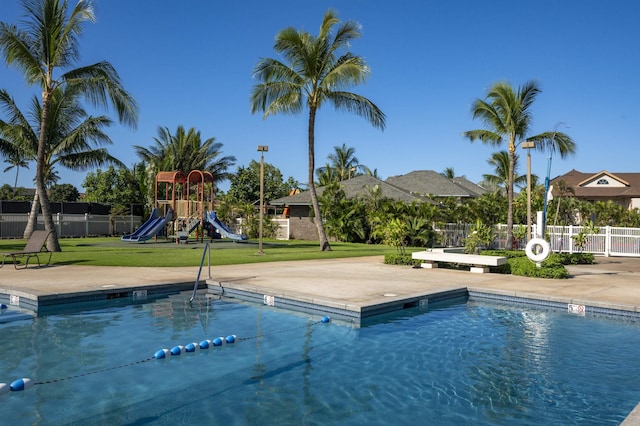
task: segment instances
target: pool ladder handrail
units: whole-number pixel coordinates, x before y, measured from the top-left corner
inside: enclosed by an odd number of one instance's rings
[[[192,296],[189,301],[191,303],[195,298],[197,289],[198,289],[201,274],[204,263],[205,257],[207,253],[209,254],[208,259],[208,278],[206,279],[211,279],[211,273],[210,250],[210,246],[208,241],[204,247],[200,265],[194,286],[193,292]]]

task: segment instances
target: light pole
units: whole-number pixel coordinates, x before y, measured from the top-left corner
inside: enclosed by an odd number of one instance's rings
[[[263,247],[262,249],[263,241],[263,224],[264,202],[264,152],[268,152],[268,146],[264,145],[259,145],[257,151],[261,153],[260,168],[260,195],[259,218],[259,248],[257,254],[262,255],[264,254]]]
[[[535,141],[525,141],[521,143],[522,148],[527,150],[527,241],[531,241],[531,161],[530,150],[535,147]]]

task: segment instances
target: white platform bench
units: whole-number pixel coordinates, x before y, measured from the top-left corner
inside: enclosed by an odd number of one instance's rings
[[[412,259],[416,259],[426,261],[420,265],[423,268],[438,268],[438,262],[443,262],[470,265],[470,272],[477,273],[488,273],[490,266],[499,266],[507,263],[507,258],[503,256],[493,256],[477,255],[460,253],[444,252],[440,250],[434,251],[427,250],[427,251],[412,252]]]

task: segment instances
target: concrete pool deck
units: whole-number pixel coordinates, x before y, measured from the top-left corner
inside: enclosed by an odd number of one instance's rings
[[[563,280],[540,279],[497,274],[476,274],[466,271],[413,268],[406,266],[385,265],[381,256],[307,261],[275,262],[211,267],[211,280],[205,267],[201,275],[201,284],[207,283],[210,291],[223,288],[225,292],[254,294],[261,300],[264,295],[277,299],[297,300],[309,305],[321,305],[365,315],[425,299],[442,292],[454,292],[460,289],[504,296],[599,307],[633,313],[640,313],[640,258],[597,257],[594,265],[569,266],[570,279]],[[146,290],[150,291],[193,290],[199,267],[174,268],[164,267],[103,267],[55,264],[48,267],[30,267],[25,270],[15,270],[11,264],[0,269],[0,300],[18,299],[23,306],[25,299],[38,306],[62,304],[74,301],[120,297],[130,297],[133,291]],[[625,420],[625,425],[640,424],[640,406]]]
[[[413,268],[406,266],[385,265],[381,256],[368,257],[305,261],[273,262],[237,265],[212,266],[210,280],[206,265],[201,274],[201,284],[207,283],[210,289],[223,287],[225,292],[238,291],[298,300],[320,305],[333,306],[366,316],[389,304],[399,304],[436,293],[462,289],[597,307],[640,313],[640,258],[597,257],[594,265],[567,266],[571,277],[565,280],[540,279],[498,274],[476,274],[459,270]],[[34,301],[39,306],[66,303],[87,298],[99,299],[118,297],[131,290],[188,290],[193,288],[198,272],[198,267],[104,267],[56,264],[46,267],[30,267],[25,270],[15,270],[11,264],[0,269],[0,296],[15,295]]]

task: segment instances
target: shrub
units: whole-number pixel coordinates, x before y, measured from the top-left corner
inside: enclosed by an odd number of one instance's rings
[[[394,265],[404,265],[419,266],[421,262],[419,259],[412,259],[412,256],[409,254],[386,254],[384,257],[384,263]]]
[[[586,253],[583,252],[579,253],[555,253],[551,255],[557,258],[558,262],[564,265],[595,264],[594,255],[591,253]]]
[[[540,267],[539,267],[525,256],[508,259],[511,269],[511,273],[514,275],[542,278],[565,279],[569,277],[568,270],[552,256],[546,260],[542,262]]]

